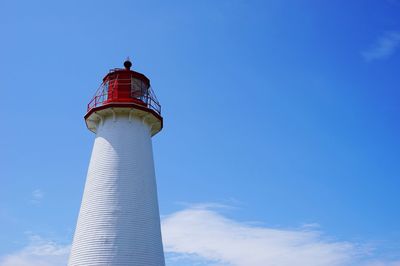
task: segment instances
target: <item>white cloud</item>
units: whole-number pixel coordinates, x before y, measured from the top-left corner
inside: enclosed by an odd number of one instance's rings
[[[44,195],[43,191],[39,189],[35,189],[32,193],[30,203],[37,205],[40,204],[44,197]]]
[[[224,217],[215,211],[207,208],[193,207],[173,214],[164,218],[162,224],[165,252],[175,254],[174,260],[178,259],[180,254],[184,260],[193,255],[192,261],[200,258],[205,261],[212,261],[211,265],[256,266],[275,265],[284,266],[288,265],[321,266],[349,265],[362,253],[362,249],[353,243],[341,241],[331,241],[324,238],[320,232],[314,231],[308,227],[292,230],[277,229],[252,225],[234,221]]]
[[[364,50],[361,54],[365,60],[369,62],[370,61],[381,59],[385,59],[393,55],[400,44],[400,32],[398,31],[390,31],[383,34],[383,35],[379,37],[375,44],[365,51]]]
[[[9,254],[0,258],[0,266],[55,266],[66,265],[70,249],[70,245],[60,245],[51,241],[45,240],[38,236],[34,236],[30,238],[30,242],[27,246],[22,249],[11,254]]]
[[[215,204],[204,204],[195,206],[189,206],[185,209],[166,216],[162,219],[162,229],[167,265],[172,266],[284,266],[290,265],[303,266],[400,266],[400,260],[390,261],[374,256],[372,249],[354,242],[341,241],[329,239],[321,232],[318,224],[306,224],[297,229],[283,229],[273,228],[254,223],[239,222],[225,217],[218,210],[233,210],[223,205]],[[70,249],[70,245],[61,245],[34,235],[28,245],[20,250],[4,256],[0,257],[0,266],[58,266],[67,264]]]

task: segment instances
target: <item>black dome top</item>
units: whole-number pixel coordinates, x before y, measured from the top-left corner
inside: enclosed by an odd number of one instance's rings
[[[132,68],[132,63],[128,58],[124,63],[124,65],[125,69],[130,70],[131,66]]]

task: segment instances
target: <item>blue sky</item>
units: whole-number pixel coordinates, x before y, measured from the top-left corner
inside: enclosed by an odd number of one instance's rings
[[[127,55],[132,58],[134,69],[147,75],[162,105],[165,127],[153,140],[163,233],[168,265],[268,265],[266,261],[291,266],[291,260],[279,261],[277,257],[262,256],[278,246],[280,254],[310,254],[316,265],[400,265],[400,126],[399,122],[400,2],[396,0],[340,1],[277,1],[56,1],[17,1],[0,1],[0,30],[2,38],[0,45],[1,114],[0,155],[0,265],[31,265],[25,261],[37,259],[36,265],[58,265],[67,255],[78,212],[94,136],[86,129],[83,118],[88,103],[108,69],[121,66]],[[219,238],[243,247],[261,247],[261,251],[250,254],[212,238],[208,228],[214,228]],[[193,227],[210,247],[187,245],[185,237],[193,237]],[[314,256],[322,249],[308,250],[308,248],[323,243],[331,259],[318,261]],[[259,259],[248,262],[236,254]],[[259,243],[253,235],[262,235],[266,238]],[[197,217],[186,224],[184,217]],[[302,242],[291,242],[288,235]],[[238,231],[244,232],[241,237],[234,237]],[[207,229],[200,225],[209,223]]]

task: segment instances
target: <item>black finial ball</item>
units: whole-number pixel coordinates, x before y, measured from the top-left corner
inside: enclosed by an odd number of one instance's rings
[[[130,69],[132,66],[132,64],[130,60],[126,60],[124,63],[124,66],[126,70],[130,70]]]

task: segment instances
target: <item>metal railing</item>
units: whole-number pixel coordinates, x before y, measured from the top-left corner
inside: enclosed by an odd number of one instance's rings
[[[116,78],[108,80],[102,83],[97,90],[95,94],[87,106],[87,112],[96,107],[102,106],[104,104],[113,102],[113,100],[117,100],[114,102],[122,102],[118,100],[118,94],[117,96],[119,86],[130,86],[130,94],[127,98],[139,100],[148,108],[154,111],[159,115],[161,115],[161,106],[158,101],[154,92],[151,87],[147,87],[141,80],[133,79],[119,79],[118,76]]]

